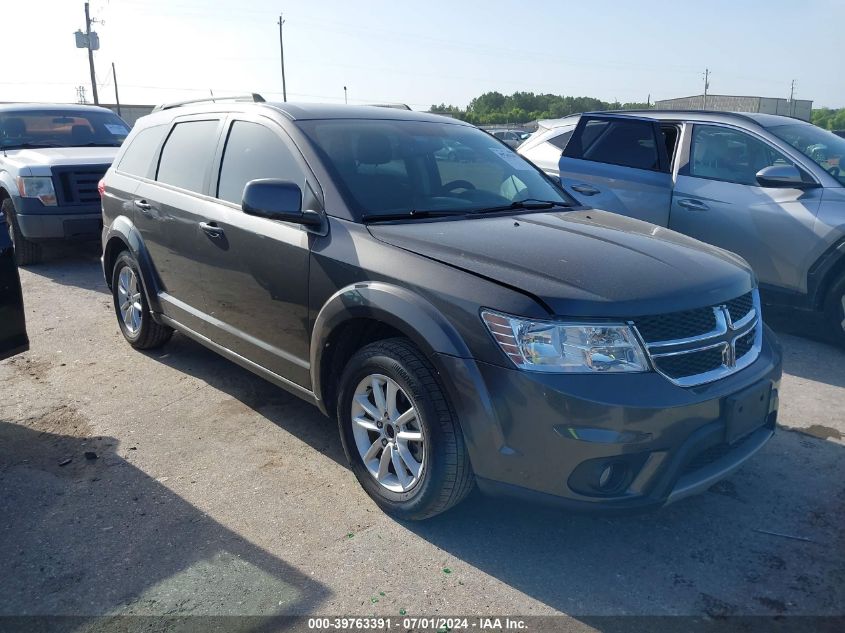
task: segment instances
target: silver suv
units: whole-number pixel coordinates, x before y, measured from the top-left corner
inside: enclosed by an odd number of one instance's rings
[[[775,115],[649,110],[631,113],[590,113],[542,123],[539,131],[517,150],[590,205],[667,227],[741,255],[754,267],[765,301],[825,313],[834,335],[845,344],[845,166],[839,166],[845,151],[845,139],[803,121]]]

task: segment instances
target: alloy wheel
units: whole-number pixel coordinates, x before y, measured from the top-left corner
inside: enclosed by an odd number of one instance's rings
[[[142,311],[141,294],[136,273],[128,266],[124,266],[120,271],[118,279],[118,302],[120,313],[124,326],[131,336],[135,336],[140,331],[142,320]]]
[[[352,401],[351,410],[352,428],[357,450],[368,472],[382,486],[391,492],[400,493],[408,492],[421,480],[426,464],[423,426],[419,420],[416,405],[395,380],[380,374],[372,374],[365,377],[357,386]]]

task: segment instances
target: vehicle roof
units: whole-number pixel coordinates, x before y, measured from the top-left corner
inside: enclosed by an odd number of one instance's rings
[[[87,111],[112,112],[110,109],[98,106],[79,104],[34,103],[0,103],[0,113],[12,111],[15,112],[50,111]]]
[[[801,124],[812,125],[811,123],[795,118],[779,115],[756,113],[733,112],[698,110],[664,110],[645,109],[641,110],[621,110],[573,114],[563,118],[546,120],[540,122],[543,127],[549,128],[558,127],[583,114],[615,114],[648,117],[660,120],[681,120],[724,122],[734,122],[741,121],[767,128],[790,124]]]
[[[315,103],[267,102],[229,101],[221,100],[217,102],[187,103],[183,105],[174,104],[165,109],[156,111],[144,118],[148,120],[169,120],[177,116],[198,113],[225,112],[247,112],[270,108],[277,111],[292,121],[358,119],[423,121],[464,125],[471,125],[449,117],[392,107]]]

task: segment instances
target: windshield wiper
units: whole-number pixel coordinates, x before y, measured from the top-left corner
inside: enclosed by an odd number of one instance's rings
[[[457,210],[410,210],[412,211],[402,213],[380,214],[363,214],[362,219],[363,223],[382,221],[434,218],[461,215],[465,215],[471,211],[467,211]]]
[[[28,142],[26,143],[20,143],[5,145],[0,146],[0,149],[6,150],[27,149],[49,148],[60,147],[64,147],[60,144],[52,143],[36,143]]]
[[[508,205],[491,207],[473,210],[472,215],[491,213],[514,210],[542,210],[551,209],[555,207],[567,208],[573,206],[569,203],[561,201],[554,201],[534,199],[526,199],[515,201]]]
[[[120,143],[115,144],[114,142],[107,143],[103,142],[101,143],[95,142],[86,143],[75,145],[71,145],[68,147],[120,147]]]

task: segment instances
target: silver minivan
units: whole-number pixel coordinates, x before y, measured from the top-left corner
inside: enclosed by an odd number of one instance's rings
[[[833,334],[845,344],[845,165],[839,165],[845,153],[845,139],[806,122],[776,115],[691,111],[645,111],[618,113],[589,113],[541,123],[538,131],[517,150],[591,206],[665,226],[743,256],[756,271],[766,302],[825,312]]]

